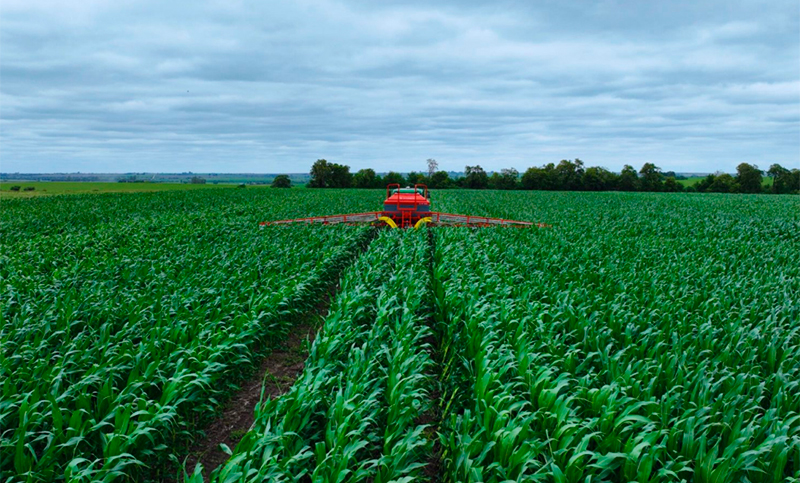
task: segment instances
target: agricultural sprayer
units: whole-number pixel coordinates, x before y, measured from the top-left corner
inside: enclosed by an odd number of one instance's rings
[[[332,215],[293,219],[264,222],[260,223],[261,227],[274,225],[293,224],[346,224],[350,225],[367,224],[379,226],[387,226],[391,228],[418,228],[425,225],[430,226],[461,226],[478,227],[501,226],[528,227],[550,227],[544,223],[538,223],[480,216],[455,214],[431,211],[430,192],[425,184],[417,184],[413,187],[401,188],[399,184],[389,184],[386,189],[386,198],[383,204],[383,211]]]

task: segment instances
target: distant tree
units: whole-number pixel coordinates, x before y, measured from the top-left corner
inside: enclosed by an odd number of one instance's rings
[[[706,192],[714,182],[716,179],[716,174],[708,174],[707,176],[695,184],[694,187],[697,192]]]
[[[359,170],[353,177],[353,187],[365,189],[366,188],[373,188],[377,187],[377,177],[375,171],[372,169],[368,168]]]
[[[206,182],[207,181],[203,178],[197,176],[193,176],[190,181],[191,184],[205,184]]]
[[[425,179],[424,174],[413,171],[406,176],[408,186],[413,186],[418,183],[425,183]]]
[[[670,192],[678,192],[683,191],[683,185],[677,182],[674,176],[668,176],[664,182],[663,187],[663,191]]]
[[[746,163],[742,163],[737,166],[736,180],[742,193],[758,193],[762,192],[762,176],[763,172],[759,170],[757,166]]]
[[[430,176],[429,185],[430,188],[441,189],[451,188],[452,182],[450,178],[449,179],[449,174],[445,171],[437,171]]]
[[[274,188],[291,188],[292,186],[291,180],[288,175],[283,174],[275,177],[272,182],[271,187]]]
[[[501,188],[497,187],[501,184],[500,178],[500,174],[498,172],[494,172],[489,176],[488,183],[488,188],[491,189],[496,190]]]
[[[521,180],[521,185],[523,189],[530,190],[544,190],[546,185],[546,174],[544,168],[534,167],[529,167],[523,174]]]
[[[616,172],[608,171],[607,178],[607,190],[618,190],[619,182],[620,175]]]
[[[640,178],[639,183],[639,187],[641,191],[655,192],[662,191],[663,188],[662,175],[659,168],[652,163],[645,163],[639,171]]]
[[[600,191],[604,190],[604,183],[601,176],[599,172],[600,168],[594,167],[590,167],[585,170],[581,183],[584,189],[588,191]]]
[[[488,175],[480,165],[474,166],[466,166],[465,169],[464,187],[471,189],[486,189],[488,186]]]
[[[522,176],[521,183],[523,189],[544,190],[555,190],[560,189],[559,173],[553,163],[549,163],[540,168],[536,167],[529,168]]]
[[[519,172],[514,168],[509,168],[505,169],[502,169],[500,173],[496,172],[495,171],[489,180],[489,187],[493,189],[504,190],[510,190],[517,189],[519,184]]]
[[[637,171],[633,167],[629,165],[625,165],[622,170],[620,174],[618,179],[617,186],[620,191],[637,191],[639,183],[638,175]]]
[[[17,192],[21,190],[21,186],[20,186],[15,185],[10,187],[10,191],[14,191]]]
[[[350,172],[350,167],[346,165],[342,165],[335,163],[330,163],[330,174],[328,186],[332,188],[350,188],[352,185],[353,176]]]
[[[328,186],[328,181],[330,177],[331,168],[326,159],[318,159],[312,166],[310,172],[311,178],[308,184],[308,188],[324,188]]]
[[[582,188],[581,183],[584,172],[584,163],[579,159],[575,159],[574,162],[567,160],[561,160],[555,168],[557,179],[556,189],[561,190],[578,190]]]
[[[581,182],[583,189],[590,191],[603,191],[613,189],[616,181],[613,173],[601,167],[590,167],[585,170]]]
[[[787,194],[793,192],[794,177],[792,172],[778,164],[772,164],[767,172],[767,175],[772,178],[771,192],[775,194]]]
[[[400,184],[402,187],[406,181],[402,174],[396,172],[390,171],[383,179],[384,185],[395,184]]]
[[[708,187],[707,191],[718,193],[730,193],[739,191],[739,187],[734,177],[726,173],[716,174],[713,183]]]
[[[545,176],[544,180],[545,182],[545,190],[560,190],[560,179],[559,173],[554,163],[549,163],[545,165],[544,164],[543,168]]]
[[[28,186],[24,188],[23,187],[23,191],[34,191],[35,189],[35,187],[33,186]]]
[[[308,188],[351,188],[353,175],[350,172],[350,167],[346,165],[342,165],[335,163],[330,163],[323,159],[319,159],[313,164],[310,172],[311,178],[308,184]]]
[[[682,180],[688,179],[685,176],[676,174],[674,171],[667,171],[661,173],[664,178],[664,180],[669,177],[673,177],[677,180],[675,181]]]
[[[438,170],[438,164],[436,160],[431,158],[427,159],[428,176],[429,180],[433,178],[434,172],[435,174]]]
[[[793,169],[792,172],[792,176],[793,182],[791,186],[792,190],[792,191],[789,192],[793,192],[797,194],[800,194],[800,169]]]
[[[793,192],[797,194],[800,194],[800,169],[793,169],[792,172],[793,183],[792,184]]]

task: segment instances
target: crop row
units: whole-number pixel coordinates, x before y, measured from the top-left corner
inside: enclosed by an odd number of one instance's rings
[[[432,443],[431,431],[422,419],[431,406],[432,363],[430,341],[432,333],[425,315],[430,312],[429,283],[429,247],[425,233],[384,231],[346,274],[321,331],[313,344],[303,373],[288,393],[278,399],[263,401],[256,411],[256,423],[238,445],[227,463],[214,472],[212,481],[335,481],[410,481],[420,476],[429,456]],[[202,482],[199,466],[188,481]]]
[[[531,234],[520,231],[437,231],[434,280],[446,330],[445,399],[450,401],[442,432],[447,481],[679,481],[779,481],[800,474],[800,267],[788,262],[797,254],[797,241],[764,239],[763,232],[715,229],[697,218],[700,230],[675,239],[637,235],[628,238],[609,229],[596,239],[581,238],[568,228]],[[641,218],[639,229],[656,231]]]
[[[303,374],[287,396],[265,402],[259,411],[257,424],[214,476],[214,481],[425,481],[627,481],[768,482],[800,477],[800,267],[793,261],[800,250],[800,228],[789,211],[789,199],[768,204],[746,197],[739,206],[722,196],[701,200],[690,197],[552,194],[568,206],[519,204],[520,196],[498,193],[477,198],[462,192],[448,192],[441,209],[557,223],[553,230],[435,229],[433,259],[422,255],[423,247],[406,242],[414,233],[390,232],[400,245],[391,245],[383,235],[350,273]],[[417,382],[408,392],[426,400],[408,437],[389,437],[394,418],[417,403],[389,397],[390,369],[379,350],[397,346],[404,337],[421,350],[402,353]],[[416,305],[422,324],[386,337],[383,316],[413,299],[396,297],[411,290],[426,304]],[[390,260],[409,274],[405,277],[369,269]],[[383,473],[388,461],[406,460],[407,470]],[[424,345],[426,338],[439,341],[435,348]],[[556,211],[564,217],[562,224],[551,218]],[[430,263],[430,280],[421,268]],[[200,482],[199,471],[187,479]],[[434,431],[440,448],[434,452]]]
[[[163,476],[185,445],[252,367],[255,359],[283,336],[297,317],[308,311],[369,238],[369,232],[357,229],[321,230],[305,227],[258,232],[255,223],[236,225],[219,217],[220,202],[185,210],[186,197],[161,197],[161,211],[154,210],[150,197],[133,198],[123,210],[124,195],[97,197],[90,210],[83,199],[47,199],[35,205],[53,208],[40,213],[55,224],[43,232],[31,213],[16,205],[3,212],[3,248],[0,257],[0,284],[3,288],[0,334],[0,465],[3,481],[110,481],[122,476],[137,479]],[[69,212],[64,206],[78,208],[69,223],[56,223],[53,213]],[[23,227],[26,219],[38,229]],[[118,207],[122,221],[113,219]],[[249,207],[228,207],[234,212]]]
[[[272,190],[264,188],[238,190],[210,189],[173,192],[129,193],[51,196],[26,199],[3,199],[0,214],[0,230],[6,242],[33,236],[51,236],[59,234],[103,231],[130,224],[153,230],[166,229],[176,223],[184,223],[196,228],[237,229],[252,230],[262,221],[340,213],[372,211],[380,207],[381,193],[377,191],[328,190],[324,192],[315,190]]]
[[[603,193],[501,193],[451,191],[434,193],[434,210],[550,222],[550,230],[435,229],[433,255],[423,232],[383,231],[346,274],[304,371],[288,394],[258,406],[256,424],[213,476],[214,481],[406,481],[442,478],[447,481],[775,481],[800,477],[800,207],[796,198]],[[256,221],[376,209],[379,192],[211,190],[193,192],[60,197],[3,202],[0,230],[0,481],[103,481],[168,477],[183,448],[263,353],[309,309],[374,233],[345,227],[255,229]],[[186,480],[201,481],[200,471],[190,467]]]

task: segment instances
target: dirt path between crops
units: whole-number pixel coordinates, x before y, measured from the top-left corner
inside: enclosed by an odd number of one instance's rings
[[[443,416],[442,411],[442,385],[444,381],[441,380],[443,369],[442,362],[442,339],[441,328],[437,326],[437,316],[442,314],[431,313],[427,321],[428,326],[432,329],[432,333],[426,342],[430,348],[432,358],[434,362],[429,374],[434,382],[429,394],[430,402],[430,409],[421,415],[417,423],[429,425],[428,436],[433,442],[432,448],[423,469],[423,474],[428,481],[434,483],[442,481],[442,471],[443,473],[442,456],[443,449],[438,436],[440,434]],[[434,257],[436,248],[435,237],[432,231],[428,228],[428,241],[430,249],[428,264],[431,285],[429,288],[431,295],[435,296],[434,267]],[[436,312],[438,306],[435,304],[431,309]]]
[[[220,444],[224,444],[233,449],[255,421],[255,408],[261,397],[263,387],[265,397],[275,398],[287,392],[303,370],[308,348],[315,338],[319,327],[308,323],[302,323],[292,327],[286,340],[274,349],[262,362],[253,377],[242,384],[241,390],[226,403],[219,417],[210,424],[205,430],[206,437],[195,444],[187,458],[185,468],[190,475],[197,463],[202,464],[204,481],[208,481],[211,472],[229,458],[220,448]],[[327,306],[319,314],[324,317],[327,313]]]
[[[305,314],[290,329],[286,339],[275,347],[271,351],[263,360],[254,375],[242,383],[240,390],[225,403],[220,415],[204,429],[205,438],[197,441],[190,449],[184,465],[186,472],[191,476],[197,463],[203,465],[203,481],[208,482],[211,472],[227,460],[229,455],[220,450],[220,445],[225,444],[232,450],[252,426],[255,420],[255,408],[261,398],[262,388],[265,397],[274,399],[287,392],[301,374],[310,348],[329,313],[331,303],[340,289],[340,280],[344,273],[368,248],[377,232],[373,231],[367,238],[359,241],[360,249],[347,266],[337,271],[339,280],[332,285],[321,295],[319,303]],[[171,479],[163,483],[173,483]]]
[[[309,348],[316,338],[322,322],[328,314],[331,302],[340,288],[338,284],[324,294],[319,304],[306,315],[303,320],[292,326],[286,339],[275,347],[262,361],[258,369],[251,378],[242,383],[241,389],[225,404],[219,417],[205,428],[205,438],[196,442],[187,457],[185,467],[188,474],[192,474],[197,463],[203,465],[203,480],[208,483],[211,472],[228,459],[228,455],[220,449],[220,444],[225,444],[232,450],[254,423],[256,406],[260,400],[263,386],[264,397],[275,398],[287,392],[303,371]]]

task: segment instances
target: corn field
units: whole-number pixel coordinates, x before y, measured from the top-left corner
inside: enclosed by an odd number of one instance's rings
[[[474,482],[761,482],[800,481],[800,203],[796,198],[681,194],[434,191],[431,202],[441,211],[538,221],[554,225],[548,229],[446,228],[404,231],[341,226],[256,228],[260,220],[375,210],[382,198],[379,191],[205,190],[197,192],[79,196],[4,201],[0,215],[2,304],[0,332],[0,481],[153,481],[276,482]],[[323,293],[338,287],[299,377],[282,397],[261,399],[253,425],[219,468],[182,467],[187,449],[239,385],[299,321],[313,313]]]

